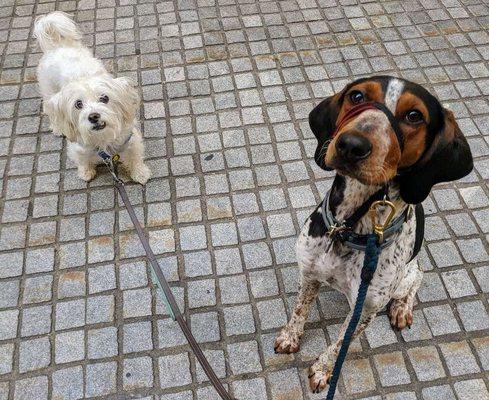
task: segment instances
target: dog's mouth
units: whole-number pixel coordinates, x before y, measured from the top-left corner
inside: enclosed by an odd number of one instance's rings
[[[99,122],[101,123],[97,123],[93,125],[92,130],[97,131],[103,130],[106,126],[106,123],[104,122]]]

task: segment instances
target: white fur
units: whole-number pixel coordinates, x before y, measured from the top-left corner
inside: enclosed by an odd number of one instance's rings
[[[68,156],[77,164],[79,177],[87,181],[94,178],[96,173],[95,166],[101,161],[97,154],[100,149],[111,153],[120,153],[122,163],[128,171],[132,179],[142,184],[146,183],[151,174],[149,168],[143,163],[144,147],[141,134],[136,130],[136,114],[140,104],[139,94],[127,77],[115,78],[108,73],[101,61],[93,57],[89,49],[84,46],[81,41],[82,36],[76,25],[67,14],[60,12],[53,12],[37,19],[34,30],[34,34],[41,48],[44,53],[37,68],[37,75],[43,100],[44,112],[49,116],[52,129],[54,133],[66,136],[69,141],[68,148]],[[98,123],[89,122],[89,115],[99,114]],[[81,110],[74,107],[77,100],[82,102]],[[108,96],[108,103],[101,101],[102,96]]]
[[[403,91],[404,87],[404,82],[398,79],[393,78],[389,80],[388,87],[386,91],[385,99],[385,103],[388,109],[394,114],[395,114],[397,104],[400,97]]]

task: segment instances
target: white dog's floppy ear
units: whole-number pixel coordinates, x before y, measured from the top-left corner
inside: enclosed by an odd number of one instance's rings
[[[114,100],[120,104],[125,124],[131,124],[135,118],[138,109],[140,104],[140,98],[134,82],[130,78],[126,77],[120,77],[114,79],[113,91],[116,91],[116,97]]]
[[[43,103],[43,107],[45,114],[47,114],[50,120],[51,128],[56,135],[63,135],[70,141],[76,141],[78,132],[71,120],[71,116],[67,111],[61,94],[57,93],[48,100]]]

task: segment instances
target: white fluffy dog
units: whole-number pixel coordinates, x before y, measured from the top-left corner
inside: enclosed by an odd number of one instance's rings
[[[152,173],[143,161],[144,148],[141,134],[136,127],[136,114],[140,101],[137,91],[126,77],[115,78],[108,73],[101,61],[93,57],[89,49],[84,46],[81,41],[82,36],[75,23],[67,14],[60,12],[53,12],[36,20],[34,34],[43,52],[37,71],[38,80],[43,98],[44,112],[49,116],[53,132],[66,136],[68,140],[68,155],[77,164],[79,177],[87,182],[96,176],[96,165],[102,161],[98,153],[102,151],[112,156],[118,154],[123,165],[133,180],[142,184],[146,183]]]

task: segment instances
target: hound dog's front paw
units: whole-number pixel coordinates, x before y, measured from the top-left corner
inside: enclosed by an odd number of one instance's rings
[[[310,388],[313,393],[320,393],[329,383],[331,378],[332,372],[332,368],[327,368],[324,364],[318,361],[309,368],[309,382]]]
[[[276,338],[274,346],[275,353],[285,354],[289,354],[298,352],[300,347],[300,335],[296,331],[291,329],[286,325],[281,331],[278,337]]]
[[[140,164],[136,166],[130,171],[130,173],[131,179],[136,182],[144,185],[147,182],[151,175],[151,172],[149,168],[144,164]]]
[[[83,180],[87,182],[91,181],[96,175],[96,169],[90,166],[79,166],[78,169],[78,176]]]
[[[393,299],[389,307],[388,313],[390,320],[391,326],[395,329],[403,330],[406,327],[411,327],[413,320],[412,303],[403,299]]]

